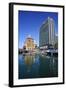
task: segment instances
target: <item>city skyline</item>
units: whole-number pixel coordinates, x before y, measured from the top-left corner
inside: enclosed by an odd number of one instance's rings
[[[39,47],[39,31],[42,24],[45,20],[49,17],[53,18],[55,25],[55,33],[57,36],[58,32],[58,13],[52,12],[42,12],[28,11],[19,11],[18,16],[18,22],[19,20],[18,25],[18,32],[19,30],[18,36],[19,44],[19,48],[22,48],[24,44],[25,40],[28,36],[28,35],[32,35],[31,36],[36,42]]]

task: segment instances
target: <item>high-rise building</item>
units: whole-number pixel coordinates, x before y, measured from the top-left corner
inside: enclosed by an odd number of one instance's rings
[[[55,38],[55,48],[58,49],[58,35],[56,33]]]
[[[55,43],[58,43],[58,35],[56,33],[55,38]]]
[[[55,35],[54,24],[54,20],[52,18],[48,17],[48,19],[44,22],[43,23],[40,28],[39,37],[39,47],[42,47],[46,45],[54,45],[55,41],[54,43],[55,39]]]

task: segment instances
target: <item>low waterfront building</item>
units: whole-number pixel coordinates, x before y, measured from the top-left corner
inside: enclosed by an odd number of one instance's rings
[[[36,46],[35,42],[34,44],[34,39],[30,36],[28,36],[25,41],[24,46],[25,50],[34,50]]]

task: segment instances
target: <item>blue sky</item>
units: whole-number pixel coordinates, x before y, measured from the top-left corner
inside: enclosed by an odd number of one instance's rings
[[[38,46],[39,44],[39,32],[41,24],[49,17],[53,18],[54,19],[55,27],[55,32],[57,35],[58,31],[58,13],[52,12],[42,12],[28,11],[19,11],[18,14],[18,42],[19,40],[18,44],[19,46],[17,47],[22,48],[26,39],[28,35],[32,35],[31,36],[36,42]]]

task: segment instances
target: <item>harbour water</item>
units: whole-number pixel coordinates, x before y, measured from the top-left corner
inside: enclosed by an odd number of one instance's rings
[[[58,57],[51,56],[39,55],[38,54],[32,55],[25,55],[19,54],[18,63],[18,78],[20,79],[33,78],[43,78],[41,77],[45,78],[48,77],[46,78],[51,77],[58,77]]]

